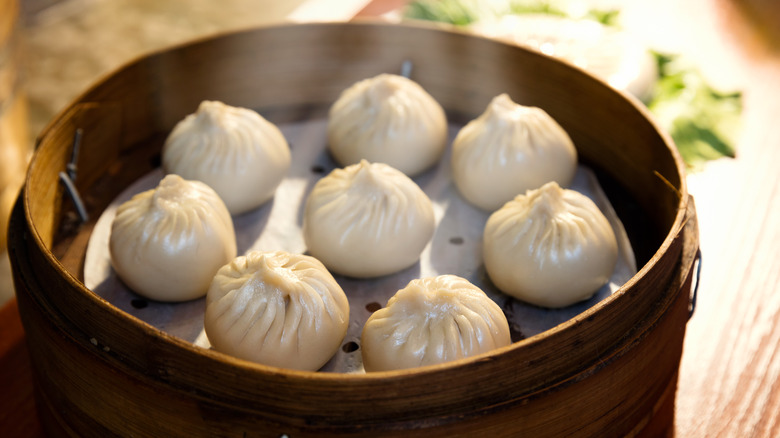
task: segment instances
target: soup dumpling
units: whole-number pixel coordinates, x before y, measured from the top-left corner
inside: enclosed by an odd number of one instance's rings
[[[232,214],[239,214],[255,209],[270,199],[286,174],[291,164],[291,155],[288,143],[278,127],[253,110],[230,106],[218,101],[202,101],[196,113],[187,116],[176,125],[167,138],[162,151],[162,164],[165,172],[178,174],[184,178],[202,181],[214,189],[221,197]]]
[[[330,109],[327,130],[329,152],[342,167],[355,164],[363,160],[385,163],[410,176],[415,176],[437,163],[445,150],[447,139],[447,122],[445,113],[440,104],[417,83],[405,77],[391,74],[382,74],[357,82],[343,92]]]
[[[383,163],[370,163],[364,160],[359,163],[342,169],[336,169],[318,181],[307,198],[304,211],[303,234],[309,253],[320,260],[333,272],[351,277],[364,278],[380,276],[396,272],[412,265],[419,260],[421,253],[433,236],[435,225],[433,206],[429,198],[415,182],[401,172]]]
[[[112,223],[109,244],[111,262],[119,278],[137,293],[147,298],[160,301],[183,301],[201,297],[205,294],[214,275],[220,267],[236,256],[236,239],[232,219],[226,207],[215,191],[205,184],[197,181],[187,181],[177,175],[166,175],[156,188],[138,194],[119,206]]]
[[[315,371],[322,367],[337,351],[346,334],[349,321],[349,303],[343,290],[323,265],[313,257],[281,251],[271,252],[252,251],[235,259],[217,272],[208,291],[204,323],[206,334],[214,349],[239,358],[272,366],[293,369]]]
[[[455,185],[466,200],[481,209],[491,212],[525,191],[538,188],[552,180],[565,187],[571,183],[576,172],[577,153],[572,141],[562,127],[543,109],[515,104],[507,94],[501,94],[491,101],[484,113],[464,126],[453,141],[451,161]]]
[[[510,344],[511,340],[508,322],[500,307],[480,289],[465,279],[454,275],[439,276],[413,280],[404,288],[400,290],[388,301],[387,306],[373,313],[364,326],[361,339],[361,348],[364,367],[367,372],[403,369],[442,363],[481,354]]]
[[[556,308],[564,307],[589,298],[610,279],[617,262],[617,242],[615,234],[607,219],[591,199],[576,191],[562,188],[555,182],[550,182],[538,189],[519,195],[492,214],[486,224],[483,237],[483,254],[486,271],[494,284],[503,292],[523,301],[543,307]]]

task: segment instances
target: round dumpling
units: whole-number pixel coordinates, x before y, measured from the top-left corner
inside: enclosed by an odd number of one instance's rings
[[[511,340],[508,322],[500,307],[480,289],[465,279],[454,275],[441,275],[412,281],[389,300],[386,307],[373,313],[364,326],[361,339],[362,359],[366,371],[385,371],[437,364],[481,354],[510,344]]]
[[[256,112],[245,108],[233,107],[217,101],[202,101],[196,113],[187,116],[176,125],[167,138],[162,151],[162,164],[165,172],[177,174],[187,179],[202,181],[211,187],[220,195],[231,214],[240,214],[256,208],[270,199],[288,171],[291,163],[291,155],[288,143],[279,129]]]
[[[204,323],[206,334],[214,349],[239,358],[276,367],[314,371],[322,367],[337,351],[346,334],[349,318],[349,305],[345,293],[333,277],[321,263],[313,257],[280,251],[274,252],[253,251],[234,260],[220,269],[214,278],[208,291]]]
[[[493,98],[484,113],[464,126],[453,141],[451,162],[453,171],[453,179],[459,191],[468,202],[486,211],[493,211],[525,191],[538,188],[552,180],[563,186],[568,186],[572,181],[576,172],[577,153],[572,141],[562,127],[541,108],[524,106],[514,103],[506,93]]]
[[[586,196],[576,191],[562,188],[555,182],[549,182],[539,189],[529,191],[507,203],[489,217],[484,230],[483,253],[485,268],[491,280],[502,292],[534,305],[552,308],[564,307],[589,298],[610,279],[617,262],[617,243],[615,234],[607,219],[595,204]]]
[[[231,216],[216,192],[205,184],[197,181],[187,181],[177,175],[166,175],[156,188],[138,194],[119,206],[112,223],[109,244],[112,265],[119,278],[135,292],[152,300],[176,302],[198,298],[205,295],[213,277],[219,268],[236,256],[236,239]]]
[[[388,74],[380,75],[357,82],[343,92],[330,109],[327,131],[330,153],[341,166],[356,164],[362,159],[385,163],[411,176],[416,175],[437,163],[445,150],[447,139],[447,122],[444,110],[419,84],[403,76]]]
[[[316,183],[305,204],[303,224],[303,235],[309,253],[320,260],[332,271],[343,275],[360,278],[376,277],[396,272],[412,265],[418,261],[423,250],[431,239],[435,228],[435,218],[431,201],[415,182],[401,172],[383,163],[370,163],[363,160],[359,163],[342,169],[336,169]]]

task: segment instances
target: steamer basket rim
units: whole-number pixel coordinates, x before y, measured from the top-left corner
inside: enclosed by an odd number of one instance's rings
[[[613,294],[577,316],[547,331],[484,354],[437,365],[432,365],[406,370],[376,372],[361,374],[340,374],[290,370],[263,365],[237,359],[222,353],[203,349],[183,340],[167,334],[115,307],[89,289],[69,271],[47,247],[37,228],[30,211],[31,195],[27,189],[30,180],[35,178],[40,154],[36,152],[28,169],[25,186],[23,203],[26,222],[35,243],[51,265],[72,284],[79,293],[90,297],[100,304],[110,317],[122,319],[141,328],[148,336],[160,337],[167,343],[195,354],[204,355],[215,361],[252,371],[275,374],[282,373],[291,377],[305,379],[340,381],[356,379],[362,381],[387,380],[400,379],[412,372],[416,375],[438,374],[483,361],[492,361],[510,351],[520,349],[574,328],[581,321],[589,318],[622,297],[635,284],[652,270],[657,262],[671,247],[684,228],[688,206],[687,186],[684,176],[684,163],[669,134],[663,131],[647,108],[636,98],[624,92],[611,89],[631,105],[632,109],[640,113],[660,136],[672,156],[681,179],[679,189],[668,183],[669,188],[676,192],[679,199],[678,210],[671,228],[650,260],[642,266],[634,277]],[[525,48],[436,24],[418,22],[401,24],[362,20],[348,23],[278,24],[226,32],[186,42],[148,53],[128,62],[105,75],[74,100],[49,123],[36,140],[37,149],[45,147],[49,136],[61,123],[67,123],[70,112],[77,106],[95,89],[99,88],[118,73],[153,57],[164,56],[172,52],[221,39],[258,32],[274,32],[304,29],[355,29],[369,27],[377,27],[385,29],[413,29],[425,33],[456,35],[462,38],[477,38],[489,44],[501,45],[543,59],[547,62],[562,65],[606,87],[608,86],[580,68],[546,56]]]

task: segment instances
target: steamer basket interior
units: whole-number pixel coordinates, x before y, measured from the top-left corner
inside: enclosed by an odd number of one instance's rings
[[[425,429],[443,437],[456,431],[492,431],[495,435],[577,433],[635,433],[673,397],[688,307],[691,268],[697,247],[695,212],[685,187],[684,167],[670,139],[660,131],[642,105],[575,68],[520,47],[425,25],[357,24],[287,25],[249,30],[195,42],[138,59],[97,83],[65,110],[43,131],[9,235],[20,307],[29,339],[41,344],[30,348],[51,430],[104,431],[116,426],[145,436],[148,424],[163,424],[156,434],[218,435],[251,431],[259,436],[362,434],[402,436],[405,429]],[[288,371],[240,361],[212,351],[204,351],[131,318],[95,296],[82,284],[84,255],[92,228],[103,210],[126,186],[159,166],[161,146],[172,127],[206,98],[255,109],[275,124],[323,116],[342,90],[359,80],[384,72],[398,72],[404,61],[412,62],[412,77],[446,108],[449,120],[463,123],[479,115],[493,96],[508,92],[517,103],[542,107],[559,122],[574,140],[581,162],[593,168],[627,230],[637,257],[639,273],[616,293],[574,319],[547,332],[480,357],[408,371],[347,375]],[[90,218],[83,223],[58,177],[72,159],[75,136],[80,135],[76,184]],[[94,375],[94,392],[68,373]],[[60,371],[46,364],[52,354],[68,358]],[[131,405],[120,420],[121,404],[110,394],[121,394]],[[139,406],[154,394],[163,394],[147,408]],[[57,337],[67,340],[46,349]]]

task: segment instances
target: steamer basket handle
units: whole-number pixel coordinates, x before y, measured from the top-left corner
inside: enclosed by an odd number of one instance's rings
[[[689,314],[688,319],[690,320],[694,313],[696,305],[699,286],[700,282],[702,262],[702,258],[701,249],[699,248],[696,253],[693,264],[695,271],[693,278],[693,283],[691,287],[689,309]]]
[[[681,233],[685,235],[682,255],[683,263],[692,271],[688,271],[688,280],[684,283],[689,285],[689,290],[688,321],[692,318],[695,311],[700,283],[702,264],[702,256],[699,238],[699,232],[697,214],[694,199],[692,195],[688,195],[688,200],[685,218]]]

